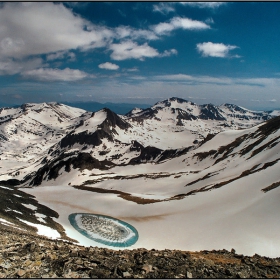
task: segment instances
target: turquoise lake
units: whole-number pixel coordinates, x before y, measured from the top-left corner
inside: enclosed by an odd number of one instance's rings
[[[83,235],[90,239],[102,244],[115,247],[128,247],[136,243],[139,236],[137,230],[131,225],[125,222],[115,218],[109,216],[96,214],[84,213],[71,213],[68,218],[72,226],[79,232]]]

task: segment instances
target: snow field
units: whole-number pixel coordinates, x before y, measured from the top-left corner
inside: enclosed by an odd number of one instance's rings
[[[232,150],[226,159],[215,163],[223,154],[214,159],[212,155],[200,160],[195,154],[216,150],[231,143],[238,137],[256,132],[258,126],[244,130],[236,130],[259,123],[258,117],[245,123],[229,105],[223,105],[221,115],[232,114],[228,119],[228,127],[223,127],[223,122],[210,120],[182,121],[184,126],[176,126],[178,112],[172,113],[171,108],[180,108],[199,116],[200,107],[187,102],[181,103],[175,100],[170,107],[164,107],[164,103],[158,103],[153,108],[159,109],[155,119],[144,119],[143,124],[132,121],[125,117],[121,117],[133,126],[126,131],[115,126],[114,143],[102,138],[102,144],[96,147],[88,146],[84,151],[101,160],[108,159],[120,153],[120,157],[112,160],[114,164],[128,163],[131,158],[137,156],[139,152],[130,152],[131,141],[136,140],[146,146],[150,145],[162,149],[179,148],[192,146],[195,139],[201,140],[209,133],[220,133],[200,147],[194,148],[186,154],[160,164],[148,163],[136,165],[116,166],[108,170],[83,170],[73,169],[68,173],[61,168],[58,179],[43,182],[41,186],[21,189],[35,196],[38,201],[59,213],[57,221],[64,227],[68,236],[77,240],[81,245],[106,247],[83,236],[70,225],[68,218],[70,214],[78,212],[107,215],[127,222],[136,228],[139,234],[139,240],[131,248],[196,250],[228,249],[234,248],[239,253],[249,255],[258,254],[273,257],[279,257],[280,241],[278,234],[280,225],[279,220],[279,203],[280,187],[265,193],[260,190],[279,181],[279,161],[266,169],[237,179],[242,173],[256,167],[261,169],[265,164],[279,159],[279,144],[264,150],[250,158],[252,152],[280,135],[280,131],[273,133],[249,152],[241,156],[240,151],[259,139],[245,140]],[[20,109],[12,111],[17,119],[8,125],[2,124],[0,132],[10,137],[8,142],[1,142],[1,180],[13,178],[22,178],[42,166],[40,162],[46,156],[51,159],[47,152],[50,147],[60,152],[58,143],[62,137],[75,128],[73,133],[88,132],[92,134],[108,115],[102,109],[92,116],[82,110],[51,104],[35,105],[30,103],[28,114],[21,114]],[[140,204],[125,199],[113,193],[100,193],[76,189],[71,186],[84,184],[88,180],[100,180],[86,186],[108,190],[118,190],[141,198],[166,200],[158,203]],[[205,187],[210,188],[216,184],[231,180],[235,180],[219,188],[204,192],[197,192],[180,200],[167,200],[174,195],[183,194]],[[31,224],[38,228],[39,233],[55,238],[60,238],[58,232],[39,224]],[[76,143],[67,151],[82,150],[84,146]],[[32,126],[37,134],[27,132],[28,126]],[[45,216],[37,213],[37,217],[43,224]],[[244,116],[254,116],[254,112],[247,111]],[[2,110],[4,116],[8,116],[8,110]],[[83,125],[74,128],[83,119]],[[135,113],[142,115],[143,110]],[[113,178],[121,175],[122,179]],[[9,146],[12,152],[6,151]],[[24,205],[34,210],[30,205]],[[20,174],[16,175],[20,167]]]
[[[276,189],[265,194],[261,191],[262,187],[268,185],[276,179],[275,171],[280,167],[276,166],[270,172],[264,170],[254,174],[254,181],[251,176],[241,178],[219,189],[186,197],[185,199],[142,205],[130,201],[126,201],[114,194],[106,194],[94,193],[61,186],[48,186],[24,190],[30,194],[35,195],[40,202],[57,211],[60,215],[57,222],[61,223],[66,230],[66,234],[70,237],[79,240],[80,244],[87,246],[95,246],[96,244],[82,236],[69,225],[68,215],[74,212],[94,213],[111,216],[127,222],[134,226],[139,234],[139,241],[130,248],[164,249],[197,250],[228,249],[234,248],[240,253],[250,255],[257,254],[273,257],[277,257],[279,253],[280,243],[277,233],[280,229],[279,216],[279,199],[280,191]],[[137,181],[132,183],[137,186]],[[97,246],[104,246],[99,244]]]

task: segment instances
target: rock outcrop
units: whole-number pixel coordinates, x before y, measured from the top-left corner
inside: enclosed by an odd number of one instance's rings
[[[280,258],[269,258],[256,255],[252,257],[236,254],[234,248],[230,251],[225,250],[192,252],[175,250],[148,250],[144,249],[124,250],[113,250],[95,247],[83,247],[70,242],[59,240],[51,240],[35,234],[9,229],[1,225],[0,232],[0,241],[1,246],[0,253],[0,278],[29,278],[33,277],[38,278],[279,278],[280,274]]]

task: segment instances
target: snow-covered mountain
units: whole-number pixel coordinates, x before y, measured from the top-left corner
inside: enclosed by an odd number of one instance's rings
[[[81,120],[79,117],[83,115],[86,111],[76,108],[70,107],[56,103],[44,103],[40,104],[25,104],[17,108],[0,108],[0,150],[1,178],[12,178],[16,174],[20,175],[21,171],[26,169],[23,174],[29,174],[29,167],[36,163],[49,148],[55,144],[75,127],[76,127]]]
[[[171,148],[176,148],[189,146],[196,142],[202,141],[208,134],[215,134],[219,132],[231,129],[240,129],[249,128],[273,117],[280,115],[280,111],[253,111],[231,104],[224,104],[220,106],[216,106],[211,104],[200,105],[178,98],[173,97],[157,103],[149,109],[135,109],[131,111],[126,115],[126,119],[132,124],[135,131],[134,134],[142,138],[137,140],[156,145],[160,148],[166,149]],[[152,134],[160,134],[159,139],[154,139],[149,131],[152,131]],[[170,140],[170,133],[174,134],[171,142]],[[144,126],[145,131],[142,130]]]
[[[199,146],[219,132],[229,130],[247,128],[260,123],[275,116],[278,112],[253,112],[237,106],[226,104],[219,107],[212,105],[199,105],[177,98],[170,98],[144,110],[134,110],[125,116],[118,115],[106,108],[96,112],[87,112],[83,110],[56,103],[27,104],[15,109],[3,108],[0,113],[0,134],[1,138],[0,153],[2,167],[0,175],[0,180],[16,179],[25,181],[33,176],[32,184],[40,184],[44,177],[49,178],[54,178],[58,177],[58,169],[65,165],[68,171],[70,162],[81,162],[81,158],[94,159],[94,166],[105,168],[118,165],[136,164],[146,162],[160,162],[185,153]]]
[[[3,109],[0,116],[5,118],[0,126],[2,136],[1,145],[0,178],[3,184],[14,184],[23,191],[35,196],[38,202],[60,214],[56,221],[63,227],[68,237],[78,240],[82,245],[101,245],[88,239],[73,229],[69,223],[68,216],[74,212],[99,213],[127,221],[136,228],[139,234],[139,240],[131,248],[141,247],[162,249],[166,248],[188,250],[235,248],[238,252],[246,254],[256,253],[271,256],[278,256],[280,242],[277,233],[280,228],[278,221],[280,181],[279,173],[280,147],[280,121],[279,112],[255,112],[234,105],[226,104],[219,106],[209,105],[199,105],[177,98],[171,98],[144,110],[134,109],[125,116],[118,115],[108,109],[103,109],[97,112],[89,112],[59,104],[29,104],[16,109]],[[18,147],[18,151],[8,150],[8,147]],[[1,218],[6,219],[3,213]]]

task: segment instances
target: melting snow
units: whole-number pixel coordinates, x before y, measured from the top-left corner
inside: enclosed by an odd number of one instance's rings
[[[35,227],[39,230],[38,231],[37,233],[40,235],[43,235],[48,237],[54,239],[60,238],[60,234],[55,230],[51,228],[40,224],[36,224],[20,219],[19,220],[27,224],[28,225]]]
[[[12,189],[4,186],[0,186],[2,188],[10,190],[14,190]]]
[[[37,210],[37,207],[33,205],[29,204],[23,204],[23,203],[21,204],[28,208],[33,210]]]
[[[45,220],[44,220],[47,216],[43,214],[39,213],[35,213],[35,215],[38,219],[39,221],[45,223]]]

